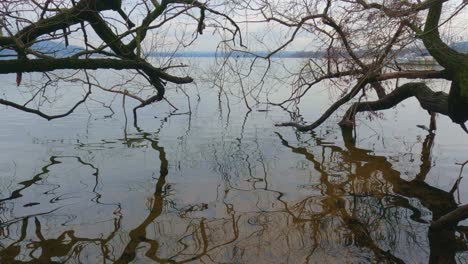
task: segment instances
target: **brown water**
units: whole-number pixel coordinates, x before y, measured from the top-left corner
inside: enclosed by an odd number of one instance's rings
[[[468,159],[468,137],[445,117],[438,117],[438,130],[434,136],[419,128],[415,124],[427,124],[430,118],[413,99],[371,121],[361,114],[356,139],[336,126],[337,116],[314,133],[297,133],[293,129],[274,127],[274,123],[289,120],[290,115],[281,109],[257,106],[247,114],[242,100],[232,97],[228,108],[225,101],[218,105],[217,90],[199,81],[200,102],[192,95],[191,114],[169,115],[169,106],[162,104],[147,108],[140,114],[140,128],[125,127],[124,117],[116,102],[116,115],[107,118],[108,110],[91,103],[86,107],[94,114],[90,117],[85,106],[70,118],[49,122],[3,107],[0,116],[0,263],[429,263],[468,263],[465,221],[457,229],[439,231],[428,229],[431,222],[460,205],[468,203],[467,183],[462,178],[459,189],[450,192],[460,174],[460,164]],[[306,120],[312,120],[330,103],[326,88],[311,93],[301,106],[301,112]],[[186,113],[186,98],[175,90],[168,95],[181,109],[177,113]],[[3,82],[12,85],[2,89],[13,89],[14,77],[4,77]],[[278,99],[286,93],[279,89]]]

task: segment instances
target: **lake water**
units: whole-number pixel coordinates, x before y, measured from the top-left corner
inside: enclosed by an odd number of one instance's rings
[[[163,101],[140,111],[138,129],[132,126],[131,107],[135,104],[127,98],[128,125],[122,111],[122,98],[95,93],[96,98],[113,102],[114,115],[109,118],[110,111],[94,101],[83,105],[69,117],[49,122],[33,115],[0,106],[0,263],[429,263],[468,263],[466,220],[455,230],[435,231],[429,229],[430,222],[468,201],[468,182],[463,178],[457,191],[449,193],[460,174],[460,164],[468,160],[468,136],[445,116],[439,116],[436,134],[432,135],[415,125],[428,125],[429,115],[412,99],[380,116],[359,115],[355,144],[336,125],[345,108],[313,133],[298,133],[294,129],[274,127],[275,123],[291,120],[291,115],[280,108],[249,102],[253,109],[248,113],[243,100],[230,94],[218,101],[218,89],[205,80],[195,78],[197,85],[186,85],[190,100],[190,110],[185,95],[174,87],[168,91],[167,98],[180,109],[174,113],[169,105]],[[329,90],[324,86],[311,91],[299,106],[305,121],[313,121],[330,105]],[[283,69],[277,66],[267,78],[265,86],[272,100],[286,99],[291,88],[272,77]],[[61,87],[63,97],[58,105],[58,113],[77,98],[76,87]],[[16,92],[15,76],[2,76],[1,94],[5,96]],[[193,73],[207,69],[212,59],[198,59]],[[238,80],[224,85],[237,94],[240,88]],[[99,75],[103,83],[113,82],[104,72]],[[448,88],[446,83],[431,83],[435,87]],[[299,65],[299,60],[290,59],[288,65]]]

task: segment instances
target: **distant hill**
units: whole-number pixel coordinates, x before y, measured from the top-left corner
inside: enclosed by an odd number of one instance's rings
[[[249,53],[239,51],[229,52],[201,51],[181,51],[176,53],[170,52],[151,52],[149,56],[158,57],[229,57],[227,56],[236,57],[241,57],[245,58],[259,56],[264,56],[268,55],[268,51],[257,51]],[[320,58],[327,54],[323,51],[316,50],[318,51],[283,51],[279,52],[271,57],[278,58]],[[429,55],[428,51],[424,49],[416,48],[407,48],[399,52],[400,56],[406,56],[410,55],[415,56],[422,56]],[[468,42],[458,42],[450,45],[453,49],[463,53],[468,53]],[[364,55],[366,53],[365,50],[357,50],[356,54]],[[347,56],[347,54],[343,52],[342,56]]]
[[[464,53],[468,53],[468,41],[463,41],[465,42],[461,42],[453,43],[450,47],[458,51],[459,52]]]
[[[239,57],[246,58],[260,56],[266,56],[270,53],[266,51],[257,51],[248,53],[240,51],[226,52],[204,51],[181,51],[176,53],[170,52],[151,52],[149,56],[158,57]],[[271,57],[282,58],[308,58],[317,56],[320,52],[306,51],[283,51],[275,54]]]
[[[83,48],[78,46],[72,45],[65,46],[65,44],[60,42],[48,41],[42,41],[32,45],[32,49],[45,54],[45,55],[57,58],[61,58],[73,55],[83,50]],[[12,56],[16,56],[16,52],[12,50],[0,50],[0,59],[12,59]]]
[[[268,55],[268,51],[259,51],[248,53],[238,51],[230,52],[202,51],[181,51],[176,53],[170,52],[151,52],[148,56],[159,57],[225,57],[229,56],[234,57],[240,57],[245,58],[259,56],[264,56]],[[83,50],[83,48],[78,46],[72,45],[66,47],[64,43],[52,41],[44,41],[33,44],[33,49],[52,57],[58,58],[70,56]],[[272,56],[275,58],[320,58],[326,54],[322,51],[281,51]],[[408,48],[398,53],[402,56],[414,55],[421,56],[428,55],[428,51],[415,48]],[[468,41],[452,43],[450,47],[462,53],[468,53]],[[16,53],[11,50],[0,50],[0,59],[11,59]],[[360,54],[364,54],[365,52],[361,50],[356,53]],[[346,53],[341,55],[346,56]]]
[[[428,56],[430,55],[428,51],[426,49],[416,48],[412,47],[414,48],[407,48],[399,53],[401,57],[402,56],[413,55],[420,56]],[[468,41],[464,41],[466,42],[457,42],[450,45],[449,46],[453,49],[461,53],[465,53],[468,54]]]
[[[65,44],[60,42],[46,41],[42,42],[35,43],[32,47],[32,48],[46,54],[46,55],[54,57],[63,57],[70,56],[77,53],[78,52],[83,51],[83,48],[78,46],[72,45],[65,46]]]

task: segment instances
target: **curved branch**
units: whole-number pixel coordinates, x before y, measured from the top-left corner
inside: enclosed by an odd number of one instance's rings
[[[328,119],[337,109],[349,101],[369,82],[369,77],[362,77],[358,82],[351,90],[350,92],[341,98],[329,107],[322,116],[313,123],[309,125],[303,125],[293,122],[287,122],[274,125],[276,126],[291,126],[296,128],[300,131],[309,131],[315,129]]]
[[[452,49],[445,43],[442,40],[439,33],[439,21],[441,16],[443,3],[445,1],[434,1],[430,6],[423,32],[418,34],[418,37],[422,39],[425,46],[429,52],[440,65],[447,69],[454,70],[458,68],[463,61],[464,55]]]
[[[28,46],[36,39],[41,36],[64,28],[82,22],[80,21],[86,20],[88,14],[108,10],[118,10],[120,7],[121,1],[112,1],[90,0],[82,0],[74,6],[68,9],[61,9],[59,13],[51,17],[44,19],[42,19],[22,29],[13,37],[4,37],[0,38],[0,45],[3,46],[9,45],[10,46],[14,46],[17,44],[17,40],[20,40],[22,45]]]
[[[82,69],[96,70],[101,69],[113,69],[117,70],[134,69],[139,69],[150,75],[160,78],[164,80],[179,84],[184,84],[192,82],[194,80],[189,77],[179,77],[171,75],[157,68],[146,62],[127,59],[122,60],[116,59],[88,59],[66,58],[59,58],[55,59],[43,59],[21,60],[0,60],[0,74],[31,72],[41,72],[57,70],[69,69],[73,70]]]
[[[390,109],[403,101],[411,97],[416,97],[420,103],[421,107],[431,112],[439,113],[447,116],[449,112],[448,107],[448,94],[443,92],[434,92],[424,83],[407,83],[397,88],[392,92],[386,96],[376,101],[366,102],[358,102],[353,104],[348,110],[340,123],[340,126],[347,127],[352,127],[355,123],[355,115],[360,112],[369,111],[376,111]]]
[[[448,213],[444,215],[437,220],[432,223],[430,227],[434,229],[437,229],[456,226],[459,222],[467,218],[468,218],[468,205],[463,205]]]
[[[86,94],[84,98],[76,103],[70,110],[65,113],[57,115],[48,115],[44,113],[37,109],[34,109],[23,106],[7,100],[1,99],[0,100],[0,104],[6,105],[21,110],[25,112],[32,113],[37,115],[48,120],[49,121],[55,119],[61,118],[69,115],[74,112],[75,109],[80,105],[85,102],[91,93],[90,89]]]

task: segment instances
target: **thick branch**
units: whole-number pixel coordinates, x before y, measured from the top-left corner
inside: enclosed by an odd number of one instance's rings
[[[429,52],[439,64],[445,68],[450,70],[454,70],[458,68],[463,60],[464,55],[459,53],[452,49],[446,44],[442,40],[439,33],[439,22],[441,15],[442,11],[443,1],[434,1],[430,7],[427,17],[425,25],[424,30],[419,36],[423,41],[425,46]]]
[[[375,91],[379,99],[380,99],[386,96],[386,92],[385,89],[380,82],[374,82],[370,83],[371,86]]]
[[[435,221],[431,224],[431,228],[437,229],[447,227],[451,227],[455,226],[461,221],[467,218],[468,218],[468,205],[463,205],[465,206],[461,206],[454,210],[441,217],[437,220]]]
[[[143,20],[141,24],[136,30],[136,35],[137,35],[127,46],[129,50],[135,50],[145,38],[150,25],[155,20],[164,12],[167,7],[168,3],[169,2],[173,2],[175,1],[161,1],[163,2],[159,5],[155,6],[155,9],[146,16]]]
[[[15,39],[21,40],[22,44],[27,46],[40,36],[46,34],[54,32],[78,23],[86,19],[89,13],[95,13],[106,10],[119,10],[122,1],[85,0],[82,0],[70,9],[63,9],[57,14],[49,18],[42,19],[22,29],[13,37],[4,37],[0,39],[0,45],[4,46],[7,45],[15,45],[16,43]]]
[[[416,97],[422,107],[430,112],[434,112],[446,115],[448,115],[448,94],[441,92],[433,92],[425,83],[407,83],[397,88],[392,92],[386,96],[376,101],[368,102],[362,102],[354,103],[347,112],[340,123],[341,126],[354,126],[355,116],[358,112],[386,110],[393,107],[405,100],[411,97]]]
[[[30,72],[41,72],[65,69],[87,69],[91,70],[104,69],[113,69],[117,70],[134,69],[140,69],[150,76],[157,77],[174,83],[181,84],[189,83],[193,81],[193,79],[189,77],[179,77],[173,76],[154,67],[148,63],[143,61],[108,59],[87,59],[65,58],[60,58],[56,59],[44,59],[22,60],[0,60],[0,74]]]
[[[89,12],[86,17],[86,19],[90,24],[96,33],[112,50],[115,53],[119,56],[129,59],[137,59],[136,54],[123,43],[119,37],[112,30],[106,23],[104,19],[96,12]]]

